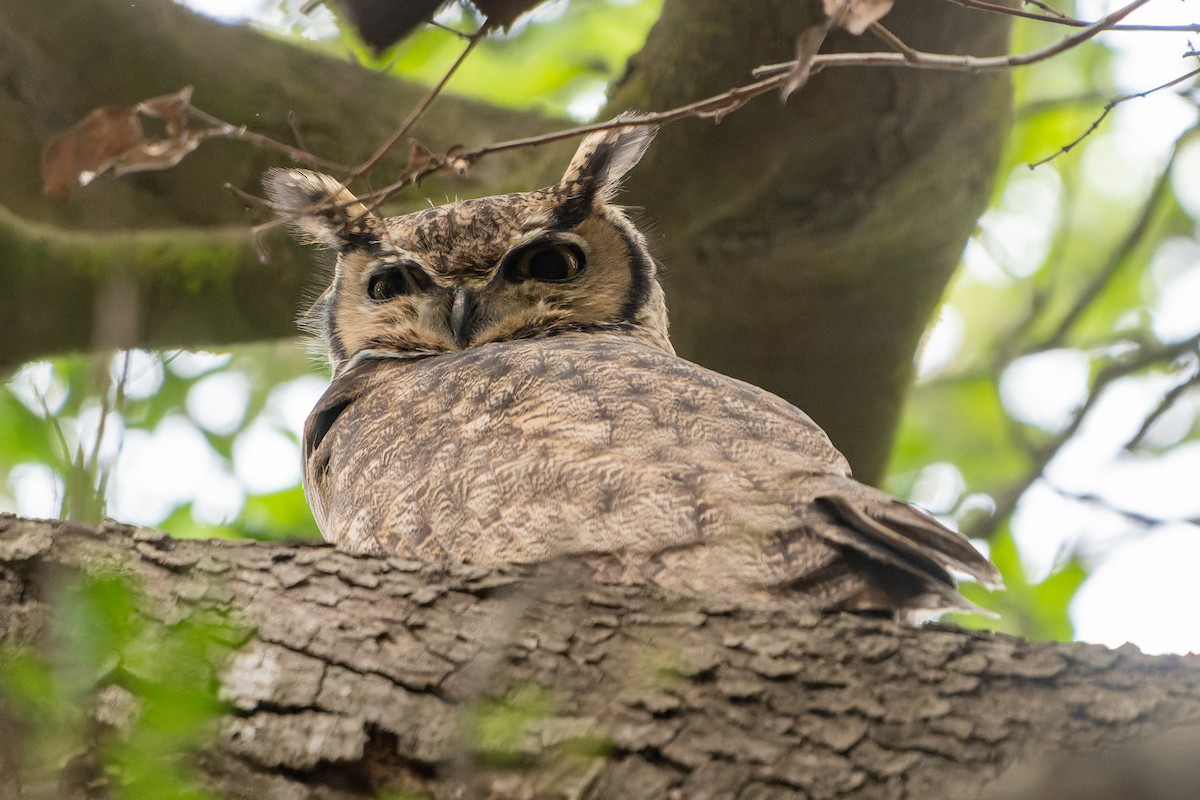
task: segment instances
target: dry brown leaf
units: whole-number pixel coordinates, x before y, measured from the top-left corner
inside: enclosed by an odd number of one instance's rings
[[[361,40],[377,54],[382,52],[407,36],[416,27],[431,20],[443,8],[449,4],[449,0],[341,0],[341,4]],[[472,0],[473,4],[487,17],[488,29],[499,28],[507,29],[520,15],[540,4],[544,0]]]
[[[861,34],[872,24],[878,21],[891,10],[894,0],[824,0],[825,13],[836,25],[855,35]]]
[[[121,153],[138,144],[143,138],[143,132],[134,107],[107,106],[95,109],[67,131],[52,139],[43,150],[41,160],[44,193],[57,203],[67,203],[73,188],[87,184],[104,165]]]
[[[192,90],[190,85],[173,94],[152,98],[132,106],[108,106],[95,109],[72,127],[49,142],[43,150],[41,161],[44,193],[56,202],[65,203],[74,189],[85,186],[102,175],[119,176],[130,172],[165,169],[175,165],[198,146],[204,134],[188,128],[188,112]],[[144,122],[146,116],[164,120],[164,136],[148,137]]]
[[[177,92],[148,99],[137,104],[136,108],[141,114],[162,119],[167,123],[168,135],[178,135],[187,125],[187,112],[191,105],[193,87],[187,86]]]
[[[812,26],[801,33],[797,41],[797,52],[795,64],[781,88],[782,97],[785,102],[791,94],[805,85],[810,77],[813,62],[829,30],[829,22]]]
[[[414,138],[409,139],[409,149],[407,165],[407,169],[411,170],[420,168],[428,164],[432,159],[434,153]]]
[[[473,4],[486,16],[490,27],[507,29],[520,16],[540,4],[544,0],[472,0]]]
[[[341,0],[341,4],[360,39],[378,54],[402,39],[418,26],[429,21],[447,4],[449,0]]]

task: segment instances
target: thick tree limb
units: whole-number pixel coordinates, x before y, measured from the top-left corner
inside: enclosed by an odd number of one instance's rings
[[[49,607],[64,573],[121,574],[136,582],[148,599],[142,613],[169,625],[185,618],[229,618],[247,631],[220,668],[220,694],[231,706],[217,741],[200,759],[200,773],[227,797],[370,797],[385,787],[441,797],[722,798],[973,797],[1021,754],[1055,748],[1092,752],[1200,719],[1200,658],[1143,656],[1134,649],[1030,642],[949,628],[910,629],[879,619],[741,610],[727,600],[667,601],[642,588],[597,586],[472,567],[437,568],[395,560],[352,557],[327,548],[174,540],[160,533],[114,525],[98,531],[81,525],[0,519],[0,636],[7,644],[50,642]],[[527,693],[542,699],[523,710],[499,762],[495,743],[472,735],[498,699]],[[97,687],[104,698],[124,690]]]
[[[247,26],[222,25],[165,0],[130,4],[119,0],[73,0],[61,14],[50,15],[20,0],[0,0],[0,129],[7,147],[0,165],[0,203],[28,219],[102,231],[247,224],[244,208],[223,189],[226,182],[254,191],[261,171],[280,157],[238,142],[210,142],[169,172],[147,173],[89,187],[63,208],[40,196],[39,155],[46,142],[100,105],[126,105],[192,85],[195,106],[233,125],[246,125],[281,142],[294,142],[298,130],[307,150],[344,164],[363,160],[423,95],[426,89],[330,57],[312,48],[270,37]],[[429,113],[413,134],[433,146],[470,145],[546,129],[550,123],[539,116],[446,96]],[[545,153],[525,153],[526,172],[502,158],[482,165],[465,181],[428,186],[432,194],[504,191],[558,178],[562,164],[535,164]],[[380,164],[381,179],[402,165],[404,152]]]
[[[296,335],[295,315],[317,283],[312,257],[287,242],[282,231],[258,244],[271,256],[265,264],[256,256],[249,225],[257,221],[223,186],[228,183],[257,193],[261,171],[279,163],[279,155],[236,141],[209,141],[174,169],[99,182],[78,193],[70,205],[60,207],[41,195],[38,155],[46,142],[98,105],[126,105],[193,84],[195,105],[233,124],[245,124],[280,141],[293,142],[292,118],[310,150],[347,164],[363,159],[425,90],[244,27],[220,25],[164,0],[133,4],[116,0],[79,0],[55,15],[20,0],[0,0],[0,138],[5,144],[0,173],[0,243],[0,280],[6,288],[6,307],[21,312],[17,333],[0,344],[0,367],[44,355],[99,346],[203,346]],[[447,96],[434,107],[413,135],[436,145],[477,144],[548,129],[551,123],[541,117]],[[518,157],[502,156],[483,163],[465,179],[433,180],[424,188],[433,196],[523,189],[556,181],[566,156],[552,151],[525,151]],[[119,280],[132,291],[133,324],[122,321],[123,339],[96,341],[93,333],[104,325],[105,285]],[[394,157],[382,163],[376,176],[386,181],[402,162]]]
[[[263,242],[264,254],[260,254],[245,227],[167,229],[117,233],[75,232],[23,220],[0,206],[0,262],[8,298],[16,300],[6,309],[10,323],[3,357],[19,359],[46,351],[46,342],[54,342],[57,349],[84,351],[90,348],[123,347],[133,344],[167,347],[180,342],[246,341],[280,336],[275,320],[295,315],[300,296],[311,287],[311,256],[274,239]],[[18,363],[0,361],[0,369]]]

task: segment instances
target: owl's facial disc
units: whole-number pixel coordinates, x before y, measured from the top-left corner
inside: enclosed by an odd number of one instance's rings
[[[332,284],[304,317],[305,326],[322,336],[335,375],[360,358],[423,356],[461,350],[483,344],[575,332],[618,331],[638,336],[670,353],[665,304],[644,239],[619,208],[611,204],[623,178],[644,153],[655,131],[629,116],[630,125],[597,131],[584,139],[558,184],[542,189],[455,202],[397,217],[379,218],[335,178],[303,170],[270,170],[263,181],[274,207],[300,240],[338,251]]]
[[[568,235],[540,236],[514,247],[505,254],[494,268],[486,284],[458,284],[452,287],[447,324],[457,348],[462,350],[475,343],[477,338],[490,339],[497,322],[510,319],[521,311],[546,305],[553,306],[561,303],[560,293],[568,288],[555,285],[570,284],[583,275],[587,262],[583,245]]]

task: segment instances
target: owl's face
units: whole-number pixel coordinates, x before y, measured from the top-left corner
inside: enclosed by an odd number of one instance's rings
[[[292,223],[302,240],[333,247],[338,254],[333,281],[304,316],[304,323],[323,337],[335,376],[359,358],[449,353],[493,342],[552,335],[568,331],[624,331],[670,351],[663,296],[643,237],[611,201],[621,177],[638,161],[653,135],[652,128],[634,127],[596,133],[584,140],[560,183],[547,189],[457,202],[398,217],[375,217],[331,177],[303,170],[271,170],[264,181],[278,212]]]

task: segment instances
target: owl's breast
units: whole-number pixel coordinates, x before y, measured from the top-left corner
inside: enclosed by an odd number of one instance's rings
[[[326,538],[354,550],[379,548],[404,555],[480,562],[531,561],[568,553],[665,548],[695,542],[730,529],[783,524],[795,502],[795,481],[777,480],[780,475],[849,474],[845,462],[823,433],[806,415],[777,397],[622,335],[572,335],[498,343],[413,362],[380,360],[361,365],[335,381],[309,422],[325,413],[326,432],[306,456],[306,486]]]

